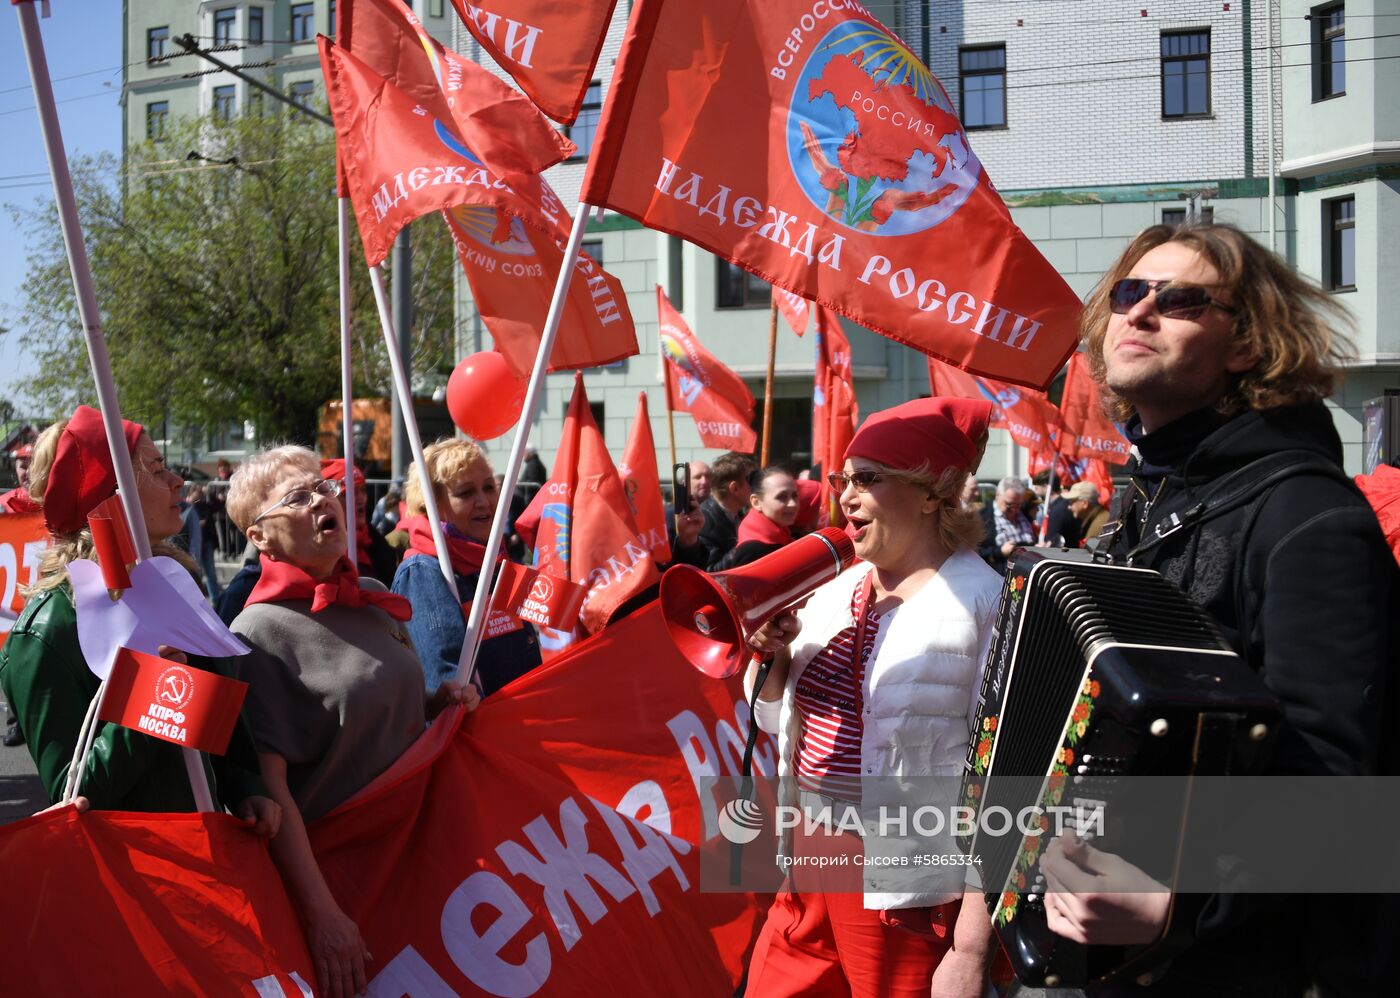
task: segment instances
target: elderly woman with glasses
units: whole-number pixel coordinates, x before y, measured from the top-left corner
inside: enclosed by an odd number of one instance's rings
[[[319,459],[306,448],[282,445],[244,461],[229,482],[228,514],[260,552],[262,575],[232,627],[254,650],[246,659],[243,678],[250,682],[246,709],[268,787],[286,817],[271,849],[299,905],[323,994],[347,996],[364,992],[366,952],[357,927],[340,909],[311,853],[305,825],[337,807],[390,767],[424,730],[426,722],[453,702],[476,706],[476,691],[456,683],[444,683],[431,698],[425,692],[422,669],[403,625],[412,613],[407,601],[386,591],[378,581],[360,577],[346,556],[346,525],[339,480],[322,478]]]
[[[846,451],[844,470],[830,475],[860,563],[815,591],[803,610],[777,618],[756,632],[750,644],[775,658],[757,701],[756,722],[779,739],[779,801],[812,814],[829,813],[836,826],[823,842],[808,838],[792,845],[793,872],[769,913],[750,966],[747,993],[752,996],[804,995],[818,992],[873,996],[984,995],[992,946],[990,921],[980,891],[962,889],[966,868],[914,866],[913,857],[932,851],[927,842],[882,830],[880,813],[897,809],[915,784],[923,806],[954,807],[1000,595],[1001,579],[975,553],[981,524],[960,502],[961,489],[984,449],[991,406],[981,400],[935,398],[910,402],[874,415],[861,428]],[[838,868],[862,879],[846,883],[808,877],[803,855],[849,850]],[[892,859],[897,878],[880,879],[869,857]],[[844,831],[858,824],[865,834]]]
[[[38,576],[0,654],[0,685],[16,716],[51,802],[62,798],[86,712],[99,686],[80,648],[74,597],[67,567],[75,560],[97,557],[87,518],[96,506],[116,493],[117,479],[99,411],[80,405],[70,418],[50,426],[35,442],[30,487],[33,499],[41,505],[51,542],[40,560]],[[196,809],[180,747],[118,724],[99,722],[91,751],[77,785],[93,808],[145,812],[188,812]],[[180,492],[183,480],[165,466],[160,451],[140,424],[122,421],[135,475],[137,497],[154,554],[176,559],[197,579],[199,568],[167,540],[181,528]],[[261,835],[275,834],[281,811],[264,789],[251,739],[240,725],[224,756],[204,759],[214,793]],[[223,664],[200,659],[199,666],[213,670]],[[176,651],[166,657],[184,660]]]

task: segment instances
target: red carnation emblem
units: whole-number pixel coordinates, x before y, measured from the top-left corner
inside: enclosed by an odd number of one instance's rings
[[[991,731],[995,731],[997,726],[997,717],[993,716],[987,718],[987,728]]]
[[[829,192],[837,192],[846,187],[846,174],[833,167],[822,171],[819,180],[822,187]]]
[[[1072,720],[1077,723],[1087,721],[1089,714],[1089,706],[1082,702],[1076,705],[1072,716]]]
[[[991,739],[984,739],[978,744],[977,754],[979,758],[983,758],[989,754],[992,744]]]
[[[1096,699],[1099,696],[1101,688],[1100,683],[1096,680],[1091,680],[1090,685],[1089,696]]]
[[[1075,757],[1073,749],[1070,747],[1064,747],[1063,751],[1064,755],[1064,764],[1068,766],[1073,764]],[[1083,718],[1076,717],[1076,721]]]

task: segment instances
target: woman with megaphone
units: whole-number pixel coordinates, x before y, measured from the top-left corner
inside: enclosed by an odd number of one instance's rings
[[[829,474],[860,562],[815,591],[803,609],[776,617],[752,634],[749,646],[775,658],[757,699],[756,723],[778,737],[779,803],[827,819],[817,835],[801,835],[784,851],[789,877],[768,915],[750,964],[747,994],[759,998],[828,992],[878,996],[983,996],[993,945],[989,916],[966,856],[953,856],[952,835],[930,840],[901,820],[912,803],[949,812],[954,806],[1003,580],[974,553],[982,532],[980,520],[960,503],[962,483],[982,458],[992,406],[981,400],[937,398],[912,401],[869,417],[846,450],[843,470]]]

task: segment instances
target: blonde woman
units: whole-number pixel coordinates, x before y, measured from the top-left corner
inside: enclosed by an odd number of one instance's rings
[[[99,411],[80,405],[71,418],[51,426],[36,440],[30,485],[32,497],[41,504],[52,541],[41,562],[38,579],[0,654],[0,686],[15,712],[50,800],[57,801],[63,792],[86,711],[100,684],[79,649],[76,614],[66,565],[75,560],[96,557],[86,517],[101,502],[116,493],[116,478]],[[100,723],[78,787],[95,809],[185,813],[196,809],[181,751],[178,746],[114,724]],[[154,553],[177,559],[197,578],[198,569],[183,552],[164,542],[181,529],[180,477],[165,467],[160,451],[139,424],[123,421],[124,435],[132,457],[139,500]],[[240,725],[225,756],[205,760],[216,799],[227,803],[260,834],[275,835],[281,813],[264,788],[251,742]],[[214,669],[219,663],[201,659],[200,666]]]

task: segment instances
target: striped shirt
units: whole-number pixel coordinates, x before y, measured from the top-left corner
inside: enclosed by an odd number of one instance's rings
[[[795,753],[795,771],[799,788],[853,802],[861,801],[862,685],[866,662],[872,652],[880,621],[867,585],[858,586],[852,598],[852,616],[858,621],[865,613],[863,652],[858,663],[853,662],[852,651],[858,629],[855,623],[841,631],[811,660],[799,679],[795,691],[795,705],[802,723]]]

